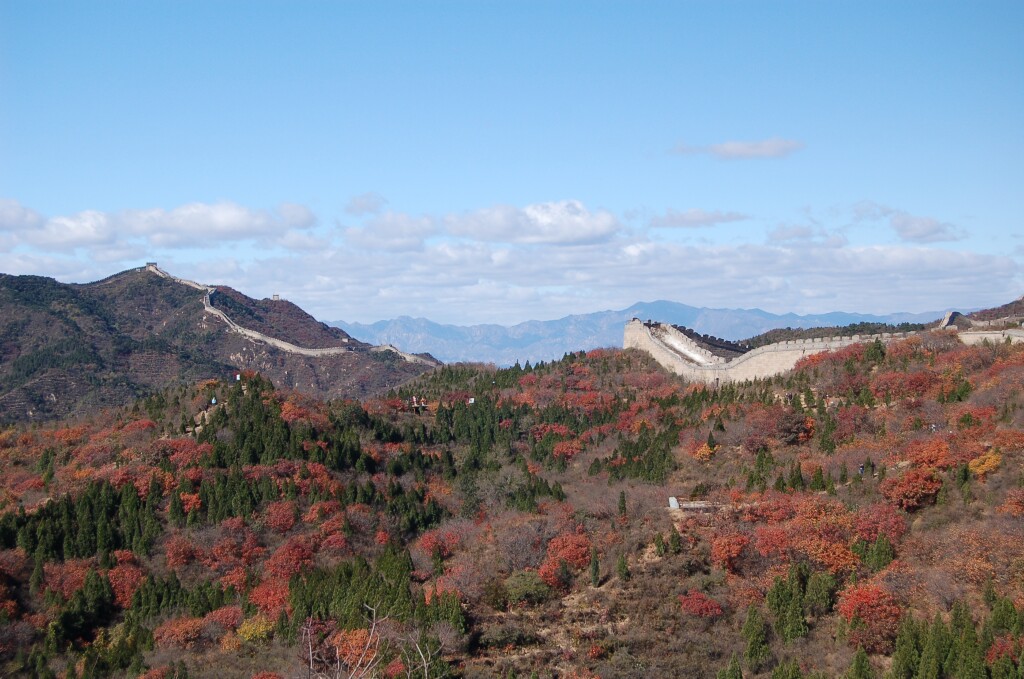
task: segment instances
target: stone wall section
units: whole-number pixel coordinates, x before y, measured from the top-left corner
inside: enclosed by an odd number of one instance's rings
[[[228,326],[229,330],[255,342],[263,343],[289,353],[312,357],[328,356],[342,354],[355,350],[351,347],[305,348],[293,344],[238,325],[222,311],[211,304],[211,295],[216,293],[216,288],[173,276],[159,268],[156,263],[150,262],[144,268],[148,271],[160,276],[204,292],[203,301],[204,311],[219,318]],[[369,351],[378,352],[393,352],[406,361],[431,366],[439,365],[423,357],[401,351],[390,345],[373,346]],[[347,339],[341,340],[347,343]]]
[[[660,365],[690,381],[719,384],[772,377],[793,369],[799,359],[806,356],[878,339],[885,343],[909,337],[919,333],[885,333],[877,335],[860,335],[792,340],[759,347],[731,360],[694,360],[686,354],[702,357],[711,354],[680,332],[670,333],[671,327],[663,324],[647,324],[633,318],[626,326],[624,333],[624,347],[640,349],[650,354]],[[1024,342],[1024,330],[1013,329],[997,331],[967,331],[959,333],[960,340],[967,344],[980,344],[987,340],[991,342]],[[685,347],[685,353],[672,349],[676,343]]]

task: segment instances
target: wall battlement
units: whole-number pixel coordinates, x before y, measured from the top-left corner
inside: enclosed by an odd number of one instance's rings
[[[776,376],[793,369],[799,358],[877,339],[885,343],[906,338],[920,333],[911,332],[788,340],[755,348],[734,358],[728,359],[716,356],[685,334],[668,324],[646,323],[634,319],[626,325],[624,333],[624,348],[636,348],[648,352],[663,367],[691,381],[710,383],[738,382]],[[1001,341],[1024,342],[1024,329],[959,332],[959,337],[965,344],[979,344],[987,340],[994,342]]]

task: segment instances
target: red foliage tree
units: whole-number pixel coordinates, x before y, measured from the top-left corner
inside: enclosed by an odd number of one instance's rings
[[[726,533],[713,539],[711,547],[711,559],[715,565],[731,573],[735,573],[735,562],[749,542],[749,538],[746,534],[738,533]]]
[[[933,502],[942,485],[941,481],[932,470],[915,468],[908,471],[898,478],[887,478],[880,485],[880,489],[883,495],[888,501],[909,512]]]
[[[179,469],[195,466],[213,451],[212,445],[208,443],[199,443],[191,438],[177,438],[163,441],[163,445],[169,447],[171,451],[169,458],[172,464]]]
[[[862,646],[870,653],[886,653],[890,652],[897,633],[903,610],[889,592],[878,585],[869,583],[850,586],[840,594],[837,610],[849,626],[849,642],[852,647]]]
[[[177,648],[190,649],[194,647],[201,637],[204,626],[203,619],[196,617],[180,617],[170,619],[156,628],[153,633],[154,640],[159,648]]]
[[[69,560],[62,563],[45,563],[44,568],[44,587],[59,594],[66,599],[70,599],[75,592],[83,587],[87,573],[92,565],[92,561],[87,559]]]
[[[138,565],[129,562],[119,564],[110,570],[107,575],[114,593],[116,605],[124,609],[130,606],[132,598],[145,576],[143,571]]]
[[[863,508],[856,512],[854,519],[854,532],[858,538],[872,544],[880,534],[884,534],[892,544],[896,544],[902,537],[906,531],[906,519],[890,505],[885,503],[877,503]]]
[[[238,628],[244,618],[241,606],[233,605],[228,606],[224,606],[208,613],[203,617],[204,626],[208,627],[215,624],[226,630]]]
[[[265,514],[266,522],[267,527],[276,533],[283,534],[287,532],[295,525],[297,514],[296,503],[290,499],[271,503],[267,506]]]
[[[176,534],[171,536],[165,544],[165,553],[167,566],[173,569],[176,569],[187,565],[195,559],[196,551],[193,545],[188,539],[181,535]]]
[[[719,616],[724,612],[721,606],[718,602],[699,591],[690,589],[685,595],[678,596],[683,612],[689,615],[704,618],[710,618]]]
[[[1007,492],[1005,501],[999,506],[998,511],[1016,517],[1024,516],[1024,489],[1013,489]]]
[[[314,553],[309,536],[297,536],[287,541],[278,548],[265,564],[264,571],[269,576],[287,581],[293,575],[297,574],[311,565]]]
[[[544,582],[553,588],[563,590],[567,589],[571,583],[564,580],[563,569],[568,568],[570,572],[578,571],[586,566],[590,562],[591,541],[585,534],[577,532],[559,535],[550,540],[547,547],[547,558],[538,570],[538,574]]]
[[[249,595],[250,601],[269,617],[273,619],[277,617],[281,610],[287,610],[289,606],[289,587],[287,579],[283,580],[277,579],[269,579],[263,581],[252,590]]]

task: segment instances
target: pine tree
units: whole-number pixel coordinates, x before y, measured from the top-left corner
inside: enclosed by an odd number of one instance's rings
[[[781,663],[772,670],[771,679],[804,679],[798,663],[794,660]]]
[[[862,647],[859,646],[850,668],[846,674],[844,679],[874,679],[876,676],[871,666],[867,655]]]
[[[669,552],[672,554],[680,554],[682,551],[682,538],[674,524],[673,524],[670,531],[668,546]]]
[[[596,547],[591,547],[590,570],[591,583],[594,587],[598,587],[600,584],[600,566]]]
[[[920,625],[908,614],[902,622],[896,639],[892,665],[886,679],[914,679],[921,663],[922,642]]]
[[[778,626],[780,634],[785,641],[789,642],[801,637],[806,636],[808,629],[803,614],[803,607],[801,597],[797,596],[791,596],[782,615]]]
[[[811,616],[820,616],[831,612],[834,603],[833,598],[837,585],[835,578],[827,571],[813,573],[808,579],[804,599],[804,607]]]
[[[768,626],[757,606],[749,606],[746,619],[740,633],[747,642],[744,657],[748,667],[751,671],[756,673],[771,659],[771,653],[768,643]]]
[[[616,568],[619,578],[625,582],[628,582],[631,578],[631,574],[625,554],[621,554],[618,559]]]
[[[739,661],[735,653],[731,657],[730,661],[727,667],[717,672],[716,679],[743,679],[743,675],[741,670]]]
[[[620,517],[625,517],[627,514],[627,507],[625,491],[621,490],[619,495],[618,506],[618,512]]]

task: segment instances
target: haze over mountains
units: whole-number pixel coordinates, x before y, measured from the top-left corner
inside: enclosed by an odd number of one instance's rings
[[[841,312],[809,315],[775,314],[758,309],[717,309],[697,307],[670,301],[659,300],[652,302],[639,302],[625,309],[574,315],[547,321],[529,321],[510,326],[487,324],[462,326],[439,324],[424,318],[403,317],[366,324],[337,321],[330,323],[356,338],[374,344],[391,344],[411,352],[426,352],[445,362],[472,361],[489,362],[501,366],[558,359],[568,352],[604,347],[622,346],[624,324],[634,317],[685,326],[699,332],[735,341],[752,337],[772,329],[789,327],[798,328],[842,326],[857,322],[898,323],[927,323],[941,318],[943,311],[878,315]]]

